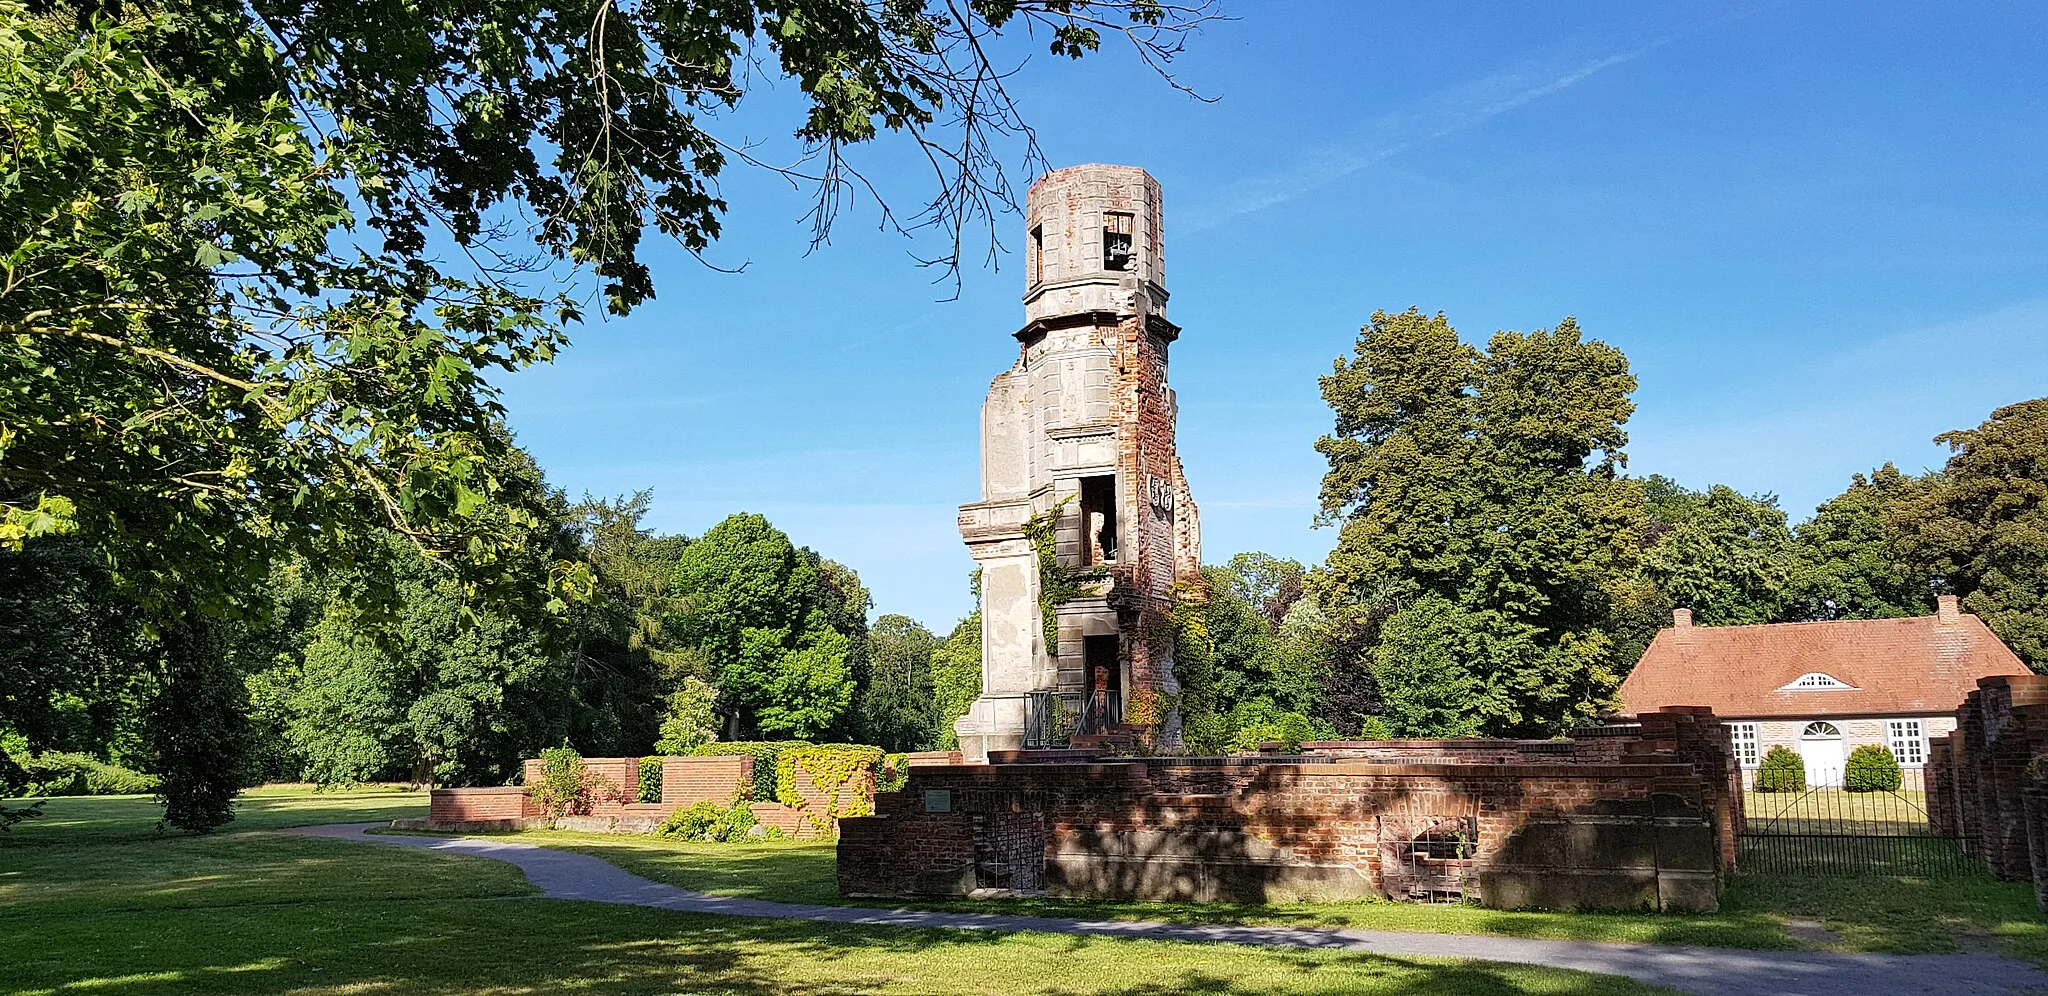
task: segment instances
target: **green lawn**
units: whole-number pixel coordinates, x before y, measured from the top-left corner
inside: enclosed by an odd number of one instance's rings
[[[219,832],[224,834],[339,822],[362,822],[426,816],[427,794],[387,786],[350,791],[319,792],[302,786],[275,786],[246,791],[236,802],[236,819]],[[149,796],[103,796],[99,797],[63,797],[47,801],[43,816],[14,825],[0,840],[0,850],[48,844],[71,846],[83,843],[110,843],[184,836],[175,830],[158,831],[157,824],[162,813]]]
[[[888,903],[913,908],[1016,912],[1052,916],[1343,927],[1390,930],[1772,949],[1803,948],[1785,929],[1787,918],[1817,919],[1841,936],[1832,949],[1910,953],[1997,949],[2048,964],[2048,920],[2035,910],[2031,885],[1998,881],[1981,874],[1938,878],[1878,874],[1851,878],[1736,876],[1724,894],[1721,911],[1709,914],[1611,913],[1559,913],[1369,901],[1269,905],[1109,902],[1044,899],[981,901],[918,900]],[[689,844],[647,838],[549,832],[521,834],[519,839],[598,856],[651,879],[717,895],[810,903],[873,904],[883,901],[841,899],[835,885],[832,844]]]
[[[55,799],[39,825],[0,835],[0,994],[114,993],[491,994],[525,993],[890,994],[1000,994],[1004,996],[1199,993],[1563,994],[1601,996],[1654,992],[1625,980],[1525,967],[1457,964],[1356,954],[1038,935],[890,929],[703,916],[607,905],[539,900],[516,868],[486,859],[264,833],[226,833],[201,837],[155,834],[153,806],[139,799]],[[695,884],[794,894],[829,869],[829,848],[723,847],[697,864]],[[417,814],[418,796],[274,794],[245,799],[241,829]]]

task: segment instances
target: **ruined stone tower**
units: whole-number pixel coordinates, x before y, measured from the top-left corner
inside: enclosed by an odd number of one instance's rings
[[[981,571],[983,693],[956,725],[963,751],[972,760],[986,760],[988,751],[1058,745],[1073,736],[1149,736],[1155,749],[1174,751],[1180,736],[1170,614],[1176,594],[1200,591],[1199,524],[1175,447],[1176,399],[1168,383],[1168,353],[1180,330],[1167,320],[1160,188],[1152,176],[1132,166],[1087,165],[1049,172],[1030,189],[1026,207],[1025,315],[1017,364],[994,379],[982,413],[982,500],[960,507],[959,527]],[[1050,520],[1060,570],[1104,574],[1077,596],[1056,604],[1042,596],[1045,571],[1027,533],[1027,522]],[[1055,613],[1057,639],[1046,639],[1045,611]]]

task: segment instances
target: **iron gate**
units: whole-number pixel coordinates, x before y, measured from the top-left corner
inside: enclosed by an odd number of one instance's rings
[[[1930,822],[1918,778],[1909,778],[1899,790],[1851,792],[1842,787],[1840,778],[1821,773],[1812,788],[1782,792],[1745,791],[1745,825],[1739,835],[1741,871],[1748,873],[1838,876],[1868,874],[1935,876],[1967,874],[1981,870],[1981,863],[1967,854],[1961,839],[1942,833]]]

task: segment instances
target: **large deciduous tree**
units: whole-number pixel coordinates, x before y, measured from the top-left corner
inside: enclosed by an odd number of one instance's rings
[[[720,522],[682,552],[671,585],[677,606],[669,630],[680,643],[698,652],[719,692],[721,709],[728,717],[728,736],[741,739],[762,735],[804,739],[824,733],[840,722],[852,701],[855,684],[847,663],[853,639],[832,625],[835,607],[845,597],[847,569],[832,565],[840,586],[829,591],[821,579],[820,559],[799,548],[759,514],[736,514]]]
[[[1934,609],[1934,584],[1924,568],[1911,563],[1903,546],[1901,532],[1935,478],[1909,476],[1888,463],[1867,476],[1856,474],[1847,490],[1819,506],[1813,516],[1795,528],[1795,555],[1791,583],[1785,599],[1788,619],[1887,618],[1930,614]]]
[[[911,618],[898,614],[886,614],[879,617],[866,639],[868,678],[860,703],[861,742],[874,744],[893,752],[924,750],[939,738],[940,705],[934,684],[933,659],[945,642]]]
[[[1614,609],[1616,578],[1633,568],[1644,520],[1640,486],[1620,476],[1635,381],[1618,349],[1583,337],[1569,317],[1553,330],[1496,333],[1483,352],[1464,343],[1443,316],[1411,311],[1375,314],[1356,342],[1354,355],[1321,381],[1324,396],[1337,414],[1336,432],[1317,443],[1330,465],[1321,490],[1324,519],[1343,523],[1338,545],[1313,581],[1339,625],[1382,628],[1372,668],[1390,705],[1432,670],[1422,663],[1470,643],[1463,633],[1488,632],[1497,644],[1467,664],[1491,697],[1479,720],[1487,733],[1552,733],[1605,707],[1623,666],[1606,626]]]
[[[548,510],[523,489],[488,374],[550,359],[581,298],[528,289],[579,273],[595,282],[608,310],[623,314],[655,291],[638,248],[649,228],[700,251],[720,234],[716,179],[729,160],[752,155],[707,128],[760,80],[792,78],[800,95],[793,133],[814,156],[787,173],[817,181],[813,237],[822,240],[849,191],[865,186],[846,151],[887,132],[906,135],[935,167],[935,193],[918,218],[943,232],[939,261],[957,262],[964,232],[1011,198],[1002,137],[1024,131],[1023,160],[1036,154],[1009,92],[1000,34],[1040,28],[1055,55],[1079,57],[1120,32],[1157,66],[1206,12],[1159,0],[1039,0],[740,3],[429,0],[406,4],[195,0],[149,5],[0,1],[0,321],[0,549],[70,533],[105,559],[156,635],[158,714],[193,722],[193,711],[241,708],[204,655],[225,641],[207,628],[248,605],[274,565],[291,556],[360,578],[360,602],[397,601],[391,535],[463,585],[463,603],[533,617],[587,586],[571,558],[535,571],[522,552]],[[200,831],[227,821],[234,736],[156,742],[162,763],[193,774],[166,780],[177,824]]]
[[[1900,518],[1906,555],[1959,597],[1964,608],[1980,616],[2031,668],[2048,674],[2048,397],[2001,407],[1975,429],[1949,431],[1935,438],[1954,451],[1941,472]]]
[[[1750,498],[1720,484],[1701,492],[1690,491],[1663,478],[1652,477],[1646,487],[1655,543],[1643,554],[1643,571],[1671,605],[1690,607],[1699,623],[1711,625],[1753,624],[1776,621],[1784,615],[1795,564],[1793,535],[1774,497]]]

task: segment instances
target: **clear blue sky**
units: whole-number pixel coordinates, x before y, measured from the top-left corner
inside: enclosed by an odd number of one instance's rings
[[[1375,308],[1441,310],[1474,342],[1499,329],[1549,327],[1565,314],[1628,354],[1639,381],[1629,469],[1780,496],[1795,520],[1886,459],[1914,472],[1941,464],[1935,433],[1980,423],[1995,406],[2048,393],[2048,8],[2038,4],[1781,3],[1755,5],[1312,3],[1235,0],[1175,66],[1212,104],[1171,91],[1119,48],[1073,65],[1037,55],[1015,85],[1054,165],[1112,161],[1146,167],[1164,184],[1171,317],[1184,328],[1171,373],[1182,402],[1180,447],[1202,515],[1209,561],[1254,548],[1314,563],[1328,553],[1335,531],[1311,528],[1321,464],[1312,444],[1331,422],[1315,383]],[[734,169],[722,184],[734,207],[711,261],[745,271],[715,273],[668,243],[652,242],[660,298],[626,319],[592,322],[556,364],[507,381],[513,425],[556,485],[575,495],[655,490],[651,527],[696,535],[732,511],[762,512],[797,541],[858,569],[883,612],[906,612],[942,632],[971,606],[954,508],[978,497],[977,414],[988,380],[1013,362],[1023,278],[1013,256],[966,268],[958,301],[910,256],[934,248],[877,231],[871,205],[849,210],[829,247],[806,253],[805,198],[774,177]],[[787,83],[718,126],[726,140],[761,140],[763,154],[787,152]],[[894,197],[920,190],[911,160],[879,147],[863,160]]]

